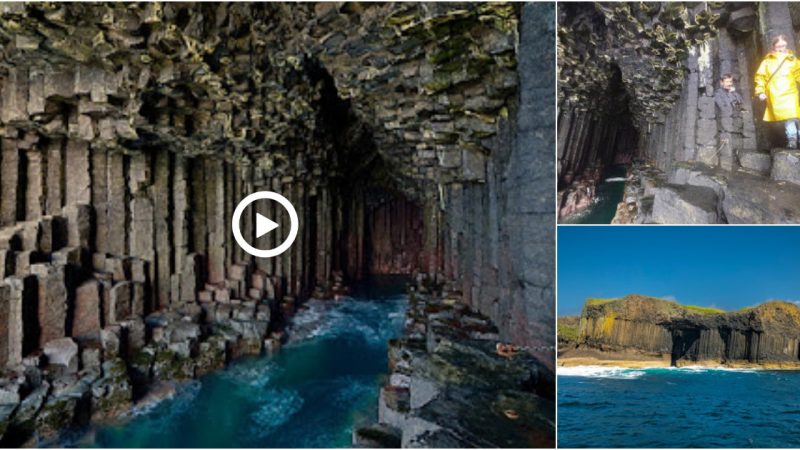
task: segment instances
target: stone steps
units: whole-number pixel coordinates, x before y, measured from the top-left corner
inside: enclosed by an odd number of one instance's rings
[[[772,166],[772,155],[768,153],[758,152],[744,152],[739,155],[739,162],[742,169],[743,170],[756,175],[769,176]]]
[[[779,224],[795,224],[800,222],[800,184],[782,179],[775,179],[775,173],[780,178],[792,178],[792,172],[786,168],[784,162],[791,164],[791,159],[798,151],[781,149],[774,152],[773,164],[771,170],[772,178],[742,171],[732,172],[719,169],[714,169],[699,163],[680,163],[674,167],[668,178],[670,183],[704,187],[711,189],[717,194],[722,220],[727,223],[746,224],[772,223]]]
[[[693,224],[704,223],[761,224],[800,224],[800,185],[787,179],[794,179],[791,171],[779,180],[745,171],[729,171],[694,162],[680,162],[675,164],[668,175],[647,166],[633,167],[628,180],[623,208],[631,213],[615,216],[616,223],[637,223]],[[774,171],[779,174],[787,172],[792,166],[781,172],[782,157],[790,164],[795,151],[777,157]]]
[[[722,223],[719,208],[719,198],[714,190],[708,187],[688,185],[664,184],[650,188],[653,198],[653,205],[650,218],[654,223],[673,224],[711,224]]]
[[[800,150],[782,149],[774,149],[772,155],[772,162],[770,176],[774,181],[785,181],[800,185]]]
[[[744,152],[739,155],[739,162],[741,167],[741,171],[751,174],[767,177],[775,181],[785,181],[800,185],[800,150],[795,149],[777,148],[768,153],[762,152]]]

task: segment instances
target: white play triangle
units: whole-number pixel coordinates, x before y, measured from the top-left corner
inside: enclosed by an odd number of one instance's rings
[[[279,224],[256,212],[256,238],[259,238],[265,234],[279,227]]]

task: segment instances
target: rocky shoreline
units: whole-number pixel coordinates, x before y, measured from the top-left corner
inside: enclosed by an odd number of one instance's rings
[[[5,261],[0,287],[0,360],[5,364],[0,371],[0,447],[54,445],[63,431],[84,428],[90,424],[118,420],[140,406],[154,403],[169,395],[171,383],[196,379],[240,357],[278,351],[285,337],[282,326],[297,308],[295,298],[285,292],[283,279],[265,274],[253,264],[241,263],[231,265],[222,283],[206,283],[203,255],[189,254],[182,272],[172,277],[173,309],[154,309],[149,296],[152,290],[151,263],[140,258],[88,251],[92,230],[89,206],[65,207],[63,213],[9,227],[0,234],[0,254]],[[327,298],[346,292],[341,274],[335,272],[330,286],[316,289],[315,295]]]
[[[212,371],[224,368],[229,362],[242,356],[273,352],[280,347],[283,335],[272,318],[273,311],[269,302],[248,301],[228,304],[202,304],[188,305],[179,311],[153,313],[145,317],[126,320],[100,330],[79,340],[67,337],[48,342],[40,354],[25,358],[20,365],[6,370],[0,380],[0,433],[3,446],[39,446],[56,444],[61,433],[95,424],[118,420],[137,410],[153,405],[174,393],[174,383],[196,379]]]
[[[689,224],[796,223],[800,213],[797,202],[800,198],[799,178],[791,173],[796,172],[795,164],[787,161],[797,161],[798,151],[777,148],[765,156],[772,168],[773,177],[744,169],[734,171],[715,168],[699,162],[676,162],[669,172],[664,172],[649,164],[638,162],[633,164],[628,172],[623,201],[619,203],[612,224]]]
[[[555,442],[554,379],[552,371],[541,364],[529,351],[547,352],[553,349],[519,349],[506,357],[498,353],[497,346],[501,338],[497,328],[485,317],[463,304],[458,293],[443,291],[440,287],[422,284],[411,291],[404,336],[389,343],[390,376],[380,393],[378,423],[354,430],[353,442],[358,447],[553,447]]]
[[[278,312],[271,301],[233,301],[229,303],[188,303],[178,310],[153,312],[143,318],[131,317],[76,339],[67,337],[50,341],[41,352],[25,358],[17,366],[7,369],[0,378],[0,445],[22,447],[58,445],[65,433],[86,430],[92,425],[123,422],[173,396],[180,385],[227,366],[230,362],[245,356],[277,352],[286,337],[281,325],[294,311],[284,307]],[[501,333],[489,319],[464,305],[460,294],[443,292],[442,286],[423,279],[409,286],[410,300],[404,337],[389,342],[390,376],[380,392],[379,423],[355,430],[352,442],[357,446],[388,447],[412,447],[449,446],[552,447],[555,439],[554,394],[554,374],[529,352],[550,353],[553,348],[519,349],[504,357],[496,352]],[[270,285],[257,270],[249,274],[249,285]]]
[[[569,174],[565,176],[565,182],[568,183],[568,187],[559,191],[557,195],[558,207],[558,219],[561,220],[580,213],[589,208],[595,202],[597,186],[601,180],[602,176],[602,167],[596,166],[587,169],[579,176],[573,180],[573,176]]]

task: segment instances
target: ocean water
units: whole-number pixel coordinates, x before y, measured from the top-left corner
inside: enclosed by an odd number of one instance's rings
[[[617,204],[622,201],[626,178],[627,166],[618,165],[607,168],[603,176],[603,180],[598,185],[596,189],[596,195],[594,203],[587,209],[579,213],[561,220],[560,223],[571,224],[610,224],[616,213]]]
[[[73,441],[61,444],[95,447],[349,447],[353,426],[377,417],[377,397],[382,378],[387,374],[387,340],[401,335],[408,298],[402,294],[387,295],[383,292],[339,301],[308,301],[306,310],[298,313],[292,321],[289,343],[274,357],[254,357],[236,362],[225,370],[213,373],[179,388],[177,395],[119,425],[99,427],[75,437]]]
[[[648,369],[630,369],[586,366],[558,369],[558,447],[630,447],[645,448],[726,447],[737,448],[760,447],[800,447],[800,371],[778,371],[710,369],[699,367]]]

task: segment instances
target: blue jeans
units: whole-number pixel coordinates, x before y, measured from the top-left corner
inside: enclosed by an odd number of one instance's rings
[[[796,140],[798,135],[798,130],[800,127],[800,119],[789,119],[784,122],[785,131],[788,142],[792,142]]]

